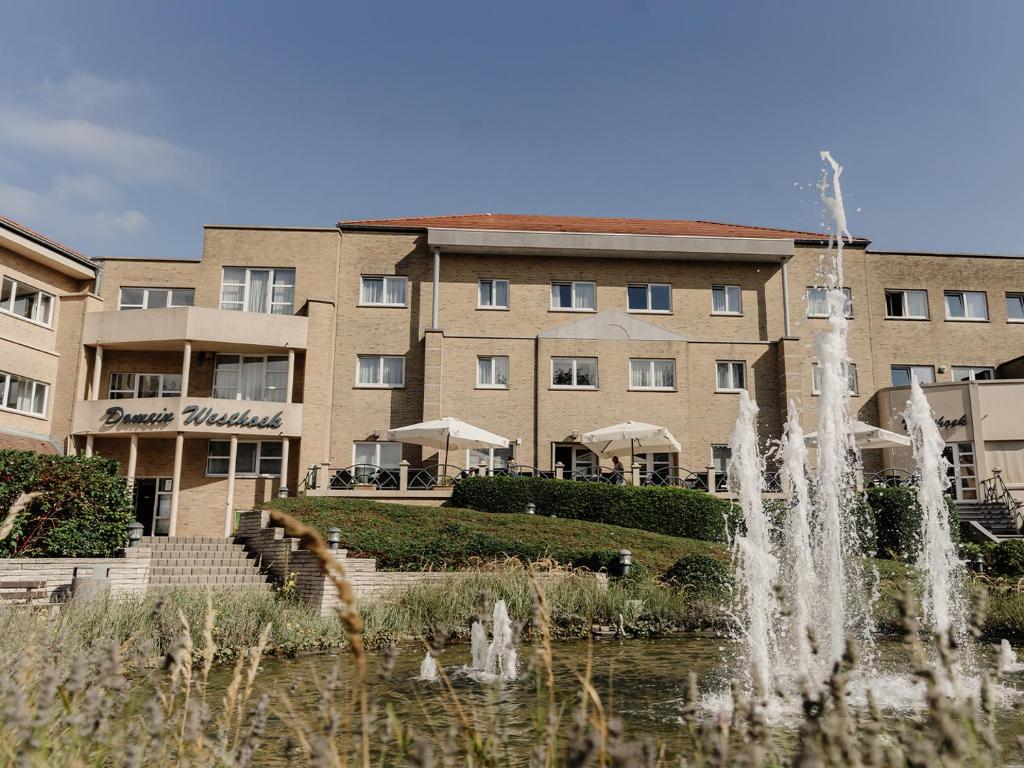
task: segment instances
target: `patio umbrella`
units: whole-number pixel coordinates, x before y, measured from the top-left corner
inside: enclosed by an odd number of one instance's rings
[[[627,421],[622,423],[599,429],[581,435],[581,442],[597,455],[603,457],[615,455],[629,450],[632,462],[636,449],[644,449],[643,452],[681,452],[681,446],[668,429],[661,426],[641,422]]]
[[[907,447],[911,446],[911,439],[907,436],[859,421],[855,421],[853,425],[853,432],[856,446],[862,449],[873,449]],[[811,445],[817,445],[817,432],[812,432],[805,435],[805,442]]]
[[[439,419],[420,423],[390,430],[385,433],[385,439],[436,448],[445,448],[445,465],[447,465],[449,449],[488,448],[507,448],[510,440],[450,416]]]

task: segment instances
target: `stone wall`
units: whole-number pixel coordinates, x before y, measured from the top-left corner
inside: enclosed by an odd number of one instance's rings
[[[107,573],[111,596],[138,595],[145,593],[149,580],[151,553],[149,548],[140,546],[125,551],[125,556],[121,558],[10,558],[0,559],[0,594],[6,596],[17,592],[3,589],[3,583],[19,581],[45,581],[46,602],[57,603],[70,598],[75,577],[93,577],[103,580],[103,574]]]

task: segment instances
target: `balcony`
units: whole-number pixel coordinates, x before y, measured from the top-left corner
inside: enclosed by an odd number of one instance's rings
[[[189,340],[193,350],[242,351],[273,348],[303,350],[307,347],[308,319],[302,316],[241,312],[201,307],[177,307],[158,309],[106,311],[86,314],[82,342],[87,346],[100,346],[112,349],[135,349],[149,351],[181,350]]]
[[[267,438],[300,436],[302,425],[302,403],[293,403],[190,397],[144,398],[84,400],[76,404],[72,428],[75,434],[98,436],[165,435],[169,437],[180,431],[187,436],[210,437],[226,437],[232,434]]]

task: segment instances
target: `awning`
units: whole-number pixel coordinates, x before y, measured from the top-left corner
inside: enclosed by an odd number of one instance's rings
[[[385,433],[384,439],[394,441],[445,449],[445,465],[447,462],[449,449],[490,448],[506,448],[510,445],[508,439],[452,417],[446,417],[441,419],[424,422],[390,430]]]
[[[907,436],[859,421],[854,421],[853,430],[856,446],[862,449],[875,449],[905,447],[911,446],[911,439]],[[805,435],[805,441],[812,446],[817,444],[817,432],[812,432]]]
[[[599,429],[581,435],[581,442],[599,456],[606,457],[621,454],[628,454],[656,452],[681,452],[681,446],[668,429],[661,426],[640,422],[629,421]]]

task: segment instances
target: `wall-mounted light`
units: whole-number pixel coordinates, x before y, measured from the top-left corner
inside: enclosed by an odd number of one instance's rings
[[[199,351],[197,357],[197,366],[201,367],[205,366],[207,359],[207,355],[206,351]]]

